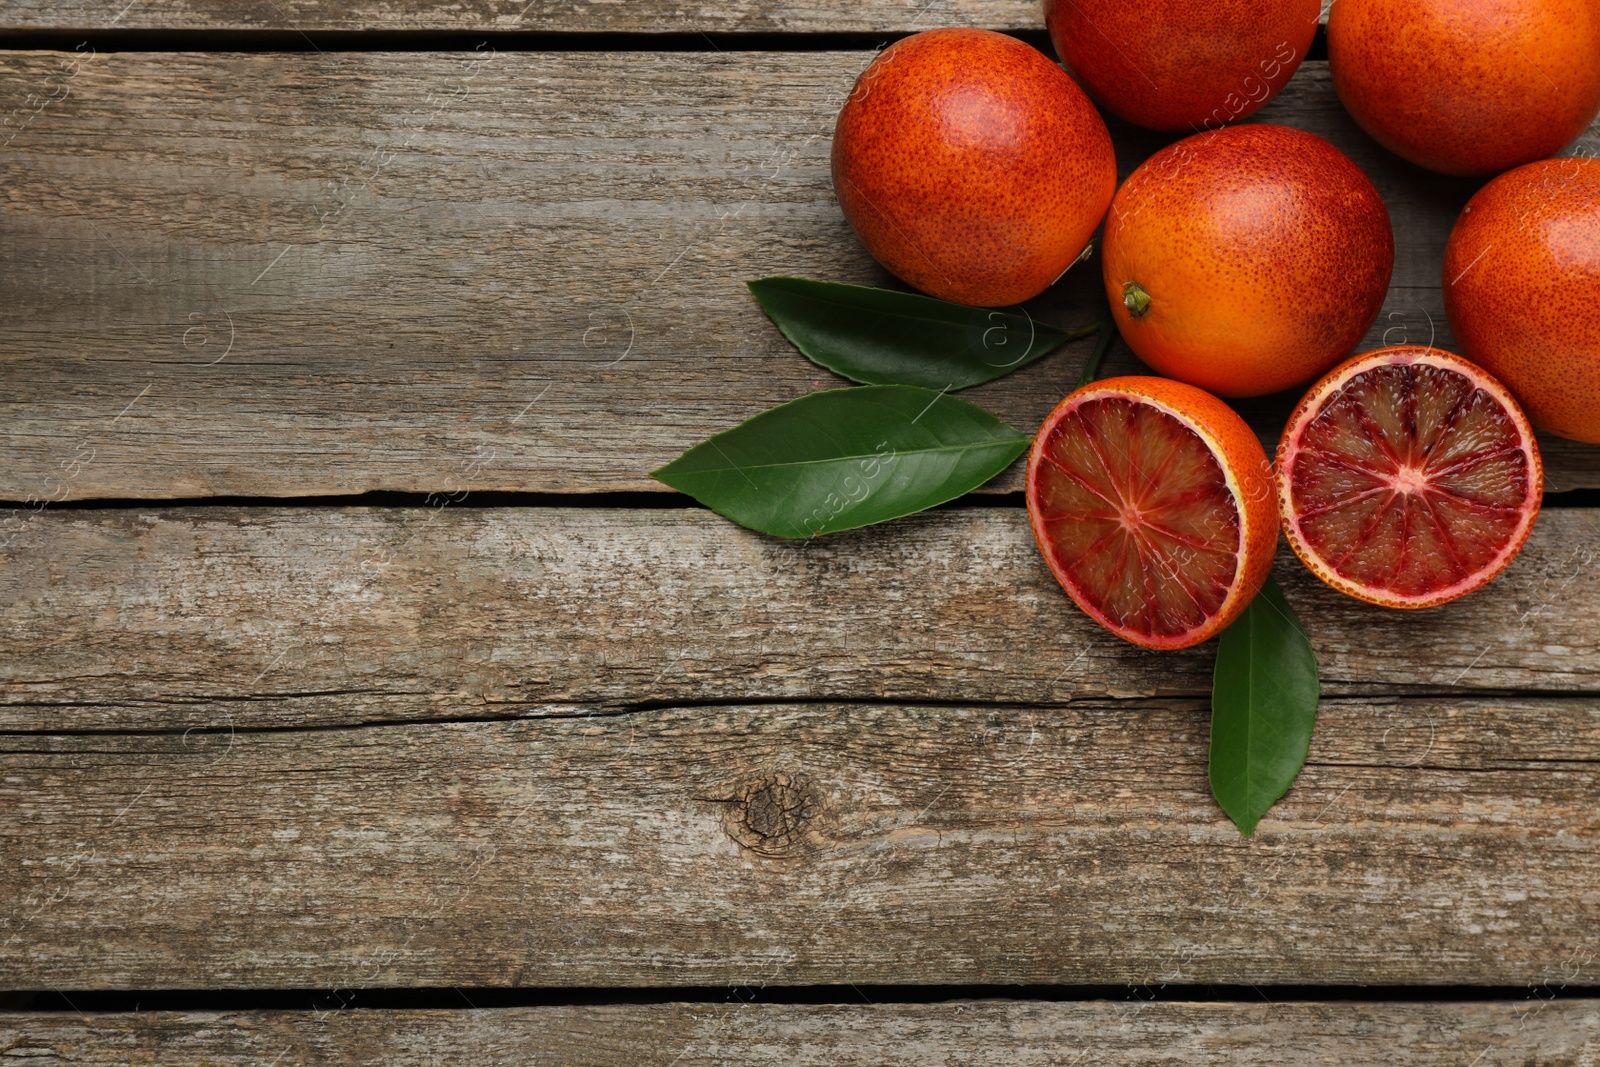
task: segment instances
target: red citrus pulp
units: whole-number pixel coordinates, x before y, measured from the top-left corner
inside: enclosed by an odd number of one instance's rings
[[[1183,383],[1151,377],[1120,377],[1092,383],[1067,396],[1046,419],[1031,448],[1025,493],[1033,532],[1049,567],[1071,598],[1103,627],[1135,644],[1158,649],[1186,648],[1215,635],[1242,612],[1265,580],[1277,540],[1278,518],[1266,453],[1241,417],[1213,396]]]
[[[1543,469],[1531,427],[1510,393],[1484,370],[1450,353],[1423,346],[1397,346],[1363,353],[1337,367],[1314,386],[1291,417],[1277,452],[1277,478],[1285,533],[1296,553],[1325,583],[1359,599],[1389,607],[1420,608],[1445,603],[1483,586],[1508,565],[1525,542],[1540,507]]]

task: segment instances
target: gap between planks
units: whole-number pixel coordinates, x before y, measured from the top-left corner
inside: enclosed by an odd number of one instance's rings
[[[737,1003],[776,1006],[946,1005],[964,1002],[1067,1004],[1101,1003],[1257,1005],[1264,1003],[1313,1005],[1425,1004],[1429,1005],[1522,1004],[1535,1008],[1533,1001],[1591,1001],[1600,1006],[1600,986],[1578,985],[1552,974],[1550,982],[1513,986],[1426,986],[1218,984],[1104,985],[891,985],[852,983],[825,985],[578,987],[401,987],[313,989],[83,989],[67,993],[41,990],[0,992],[0,1013],[115,1015],[143,1012],[191,1015],[203,1013],[286,1011],[328,1012],[343,1006],[385,1011],[454,1011],[622,1006],[710,1006]]]
[[[887,698],[847,700],[820,698],[731,699],[692,701],[648,701],[626,706],[589,707],[560,705],[530,705],[501,713],[474,714],[467,712],[432,718],[420,717],[371,718],[355,721],[250,725],[211,722],[205,725],[74,729],[50,726],[0,729],[0,738],[190,737],[230,737],[256,734],[321,733],[413,727],[603,720],[662,713],[742,709],[852,706],[860,708],[918,708],[935,714],[940,710],[1038,713],[1061,705],[1034,705],[982,700],[910,701]],[[1072,702],[1078,710],[1114,710],[1132,717],[1144,712],[1184,709],[1195,715],[1209,715],[1210,704],[1198,698],[1186,699],[1134,698],[1115,700],[1089,698]],[[1333,709],[1341,705],[1364,707],[1382,704],[1425,706],[1459,700],[1459,691],[1389,691],[1372,697],[1323,696],[1318,709]],[[1475,699],[1484,704],[1525,705],[1531,701],[1553,706],[1569,700],[1582,709],[1600,699],[1600,691],[1555,692],[1501,690],[1473,693]],[[88,706],[80,703],[52,704],[9,701],[5,707],[39,711]],[[342,693],[276,693],[270,699],[286,701],[356,695],[351,691]],[[1553,757],[1540,762],[1581,764],[1596,762],[1596,758],[1561,759]],[[1331,765],[1379,769],[1389,764],[1340,763]],[[398,702],[424,694],[384,692]],[[269,697],[238,697],[245,702]],[[1307,764],[1320,762],[1314,752]],[[107,707],[124,708],[125,704],[111,704]],[[33,751],[19,748],[13,754]]]

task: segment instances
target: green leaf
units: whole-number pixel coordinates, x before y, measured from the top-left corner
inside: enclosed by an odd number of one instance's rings
[[[855,528],[914,513],[965,494],[1001,472],[1027,448],[1030,438],[978,407],[931,390],[906,386],[870,386],[816,392],[769,410],[688,450],[650,476],[686,493],[740,525],[778,536],[801,537]]]
[[[1244,613],[1221,634],[1214,671],[1209,775],[1214,797],[1244,835],[1252,835],[1262,815],[1287,791],[1301,769],[1309,750],[1320,689],[1315,656],[1304,630],[1274,579],[1270,577]]]
[[[810,360],[849,379],[868,384],[905,384],[951,392],[994,379],[1034,362],[1067,341],[1093,333],[1100,323],[1070,331],[1034,321],[1031,317],[947,302],[916,294],[788,277],[771,277],[746,284],[781,332]]]

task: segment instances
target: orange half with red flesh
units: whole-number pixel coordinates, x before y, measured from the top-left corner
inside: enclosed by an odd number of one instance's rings
[[[1074,391],[1049,414],[1034,441],[1028,460],[1026,491],[1031,526],[1040,549],[1053,574],[1077,605],[1112,633],[1141,646],[1160,649],[1186,648],[1209,639],[1238,617],[1267,578],[1277,540],[1279,522],[1268,459],[1254,433],[1230,407],[1201,389],[1168,379],[1132,376],[1101,380]]]
[[[1542,464],[1530,424],[1511,394],[1485,370],[1448,352],[1425,346],[1396,346],[1363,353],[1346,361],[1313,386],[1290,419],[1277,452],[1277,478],[1285,535],[1303,562],[1327,584],[1361,600],[1394,608],[1422,608],[1449,602],[1486,584],[1506,567],[1526,542],[1542,500]]]

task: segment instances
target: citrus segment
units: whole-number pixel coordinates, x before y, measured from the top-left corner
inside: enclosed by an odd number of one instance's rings
[[[1441,350],[1403,345],[1356,356],[1316,384],[1292,417],[1278,452],[1278,478],[1285,532],[1298,555],[1324,582],[1362,599],[1392,607],[1425,607],[1450,601],[1485,584],[1509,563],[1525,540],[1539,508],[1543,473],[1530,426],[1509,393],[1481,369]]]
[[[1030,520],[1041,551],[1062,586],[1085,611],[1113,633],[1150,648],[1182,648],[1207,639],[1238,615],[1264,579],[1276,539],[1277,516],[1266,480],[1266,455],[1242,420],[1218,400],[1190,386],[1154,378],[1120,378],[1092,384],[1068,396],[1045,421],[1030,456],[1026,487]]]

